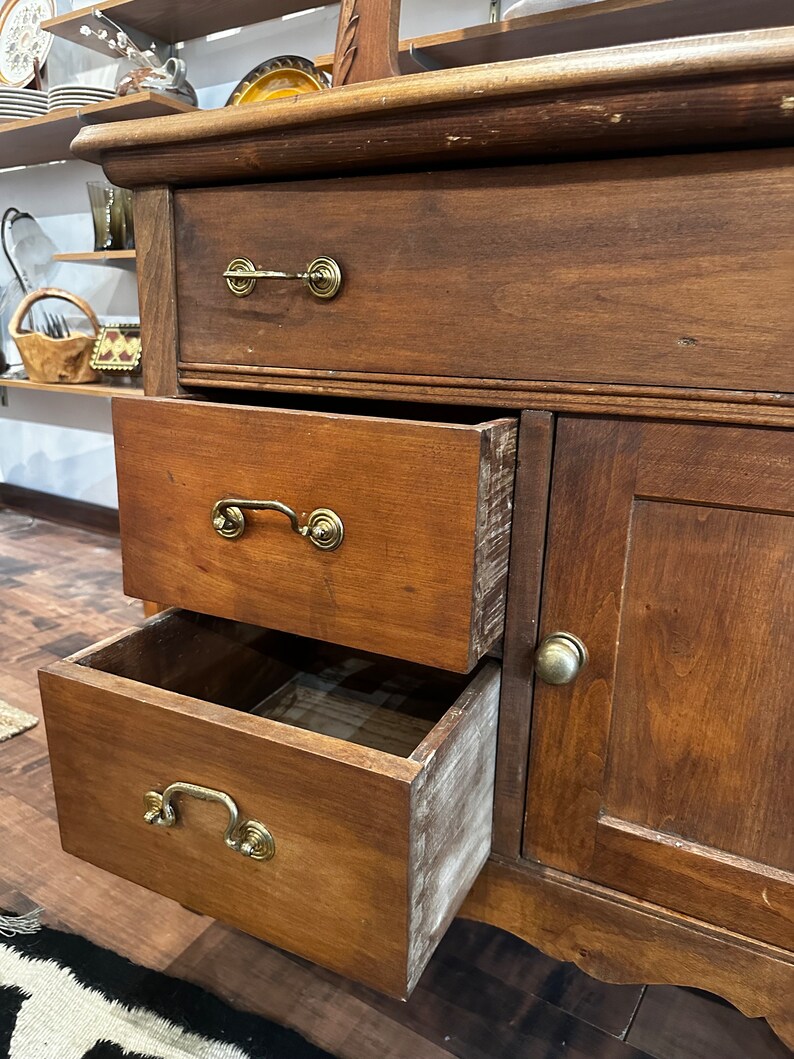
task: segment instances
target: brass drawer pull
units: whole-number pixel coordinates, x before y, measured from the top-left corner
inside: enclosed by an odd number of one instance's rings
[[[305,271],[292,273],[283,271],[257,269],[251,260],[243,257],[232,260],[223,274],[229,289],[235,296],[241,298],[246,297],[252,293],[259,279],[302,280],[313,295],[320,299],[328,300],[336,296],[341,287],[342,275],[340,267],[334,259],[326,256],[320,256],[309,263]]]
[[[226,845],[232,850],[255,860],[270,860],[275,854],[275,841],[266,827],[257,820],[241,820],[236,803],[227,793],[185,782],[173,782],[163,792],[149,791],[144,795],[145,821],[152,825],[169,828],[177,823],[176,810],[171,801],[176,793],[186,794],[201,800],[219,802],[228,809],[229,821],[223,837]]]
[[[250,500],[227,498],[219,500],[214,504],[211,516],[213,528],[220,536],[231,540],[239,538],[245,530],[245,518],[242,510],[272,510],[284,514],[289,518],[292,530],[300,536],[308,538],[317,548],[332,551],[340,546],[344,536],[344,526],[340,517],[330,509],[320,508],[311,512],[305,525],[301,526],[296,512],[285,504],[271,500]]]

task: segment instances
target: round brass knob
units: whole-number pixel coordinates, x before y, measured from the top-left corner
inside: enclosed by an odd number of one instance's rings
[[[545,637],[541,642],[534,656],[534,665],[537,675],[546,683],[553,685],[564,685],[572,682],[588,662],[587,648],[579,638],[568,632],[556,632]]]

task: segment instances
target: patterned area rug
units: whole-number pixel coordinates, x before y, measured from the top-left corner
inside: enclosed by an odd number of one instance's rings
[[[0,1058],[5,1059],[331,1059],[328,1053],[312,1045],[295,1032],[260,1017],[235,1010],[216,997],[191,984],[139,966],[80,937],[44,927],[36,932],[0,938]]]
[[[0,743],[26,731],[36,726],[39,722],[37,717],[13,706],[0,699]]]

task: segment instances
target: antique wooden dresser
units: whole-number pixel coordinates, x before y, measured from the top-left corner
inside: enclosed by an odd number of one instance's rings
[[[63,846],[76,855],[332,969],[400,997],[408,995],[455,914],[494,923],[608,981],[690,984],[720,994],[794,1044],[794,748],[792,744],[794,499],[792,481],[794,29],[739,33],[394,78],[394,3],[343,4],[335,90],[269,105],[89,128],[76,141],[77,153],[101,162],[112,182],[134,188],[148,401],[118,401],[114,410],[126,592],[173,609],[41,673]]]

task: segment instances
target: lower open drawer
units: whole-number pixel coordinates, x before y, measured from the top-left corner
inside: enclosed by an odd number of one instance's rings
[[[66,851],[297,954],[393,995],[407,997],[489,854],[500,669],[487,660],[472,674],[461,676],[191,612],[172,611],[41,671],[40,678],[62,841]]]

